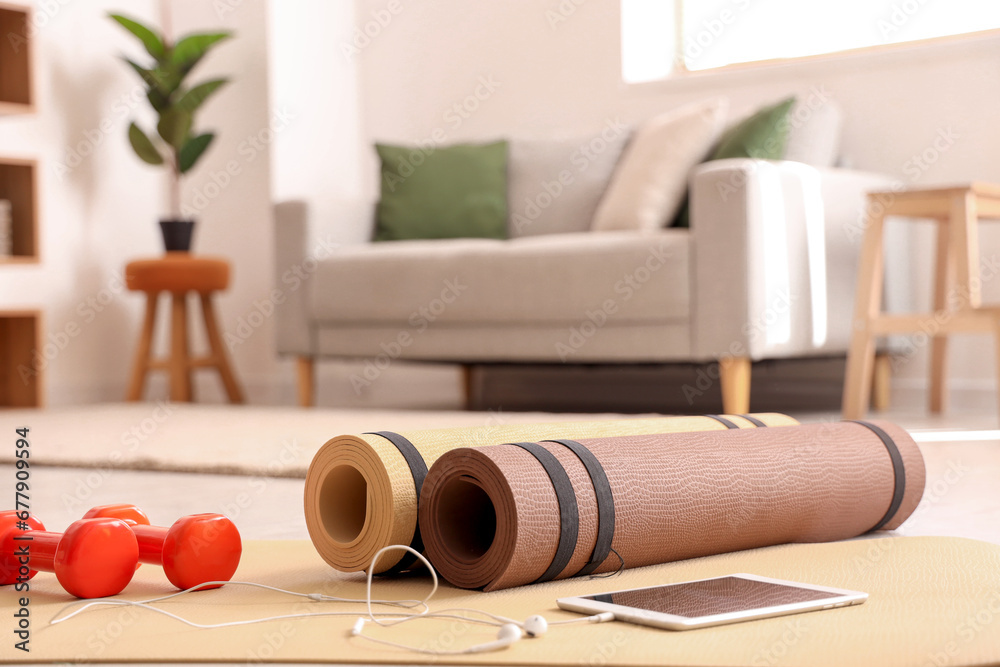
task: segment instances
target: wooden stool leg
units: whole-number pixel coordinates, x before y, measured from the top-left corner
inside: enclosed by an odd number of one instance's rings
[[[872,400],[871,405],[874,410],[882,412],[889,409],[891,402],[891,355],[885,353],[876,355],[874,363],[872,387]]]
[[[948,306],[948,295],[953,283],[954,263],[952,259],[953,253],[950,249],[949,239],[950,235],[949,220],[938,220],[936,248],[935,278],[933,308],[938,312],[945,310]],[[946,335],[938,335],[931,338],[929,405],[930,413],[941,413],[947,410],[947,389],[946,384],[948,339]]]
[[[726,357],[719,360],[720,383],[722,392],[723,410],[725,414],[744,414],[749,412],[750,398],[751,362],[749,357]]]
[[[192,400],[192,391],[187,333],[186,302],[186,294],[182,292],[174,292],[172,296],[171,327],[171,350],[169,362],[170,390],[170,400],[181,402],[187,402]]]
[[[299,403],[301,407],[310,407],[314,406],[315,396],[314,358],[309,356],[299,356],[296,361],[298,384],[298,393]]]
[[[870,398],[875,350],[875,338],[870,325],[880,315],[883,278],[883,228],[885,209],[882,203],[869,199],[867,217],[868,227],[865,233],[859,260],[858,278],[851,341],[848,354],[842,406],[843,419],[860,419],[864,417]]]
[[[212,363],[218,370],[231,403],[243,403],[244,399],[242,391],[231,369],[226,351],[219,333],[213,305],[210,293],[201,293],[200,297],[202,310],[208,339],[210,346]]]
[[[143,326],[134,358],[132,373],[126,397],[127,401],[135,402],[141,400],[146,377],[149,369],[151,344],[154,331],[159,292],[148,292]]]

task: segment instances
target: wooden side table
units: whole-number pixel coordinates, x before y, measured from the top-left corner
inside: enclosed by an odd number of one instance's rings
[[[144,323],[137,348],[126,400],[137,401],[141,399],[146,376],[150,370],[164,370],[170,374],[170,400],[187,402],[193,399],[191,372],[197,368],[215,368],[220,375],[230,402],[241,404],[244,400],[241,389],[231,369],[217,324],[212,298],[213,292],[225,290],[229,285],[230,265],[226,259],[194,256],[187,253],[171,252],[161,258],[137,260],[127,264],[125,274],[126,284],[129,290],[145,292],[147,301]],[[198,293],[211,354],[203,357],[190,357],[188,342],[186,300],[189,292]],[[159,296],[163,291],[171,294],[171,340],[169,357],[164,360],[153,360],[150,354]]]
[[[1000,357],[1000,309],[982,307],[977,223],[980,218],[1000,218],[1000,185],[974,182],[968,185],[868,193],[867,224],[861,252],[851,346],[849,350],[842,408],[844,419],[861,419],[865,413],[873,368],[876,337],[893,334],[922,333],[928,336],[931,347],[929,408],[935,414],[946,409],[946,369],[947,335],[962,332],[992,333],[996,336]],[[885,218],[891,215],[933,219],[938,221],[933,312],[920,314],[888,315],[881,312],[883,280],[883,231]]]

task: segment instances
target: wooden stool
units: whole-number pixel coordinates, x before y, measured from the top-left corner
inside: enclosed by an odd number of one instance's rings
[[[215,368],[219,373],[231,403],[240,403],[244,401],[241,389],[231,369],[218,329],[212,301],[212,293],[228,288],[230,269],[228,261],[220,258],[194,257],[187,253],[171,252],[161,258],[132,261],[126,266],[125,279],[128,290],[146,292],[147,300],[144,324],[137,349],[126,401],[137,401],[141,399],[146,376],[150,370],[164,370],[170,373],[170,399],[174,401],[191,401],[193,397],[191,371],[196,368]],[[194,359],[188,355],[186,297],[188,292],[198,292],[211,353],[207,356]],[[170,356],[165,360],[152,360],[151,346],[160,292],[169,292],[172,299]]]
[[[979,218],[1000,218],[1000,185],[975,183],[953,187],[874,192],[868,194],[867,228],[864,236],[860,259],[852,338],[849,350],[842,409],[844,419],[859,419],[864,416],[873,369],[876,337],[892,334],[923,333],[928,336],[931,346],[930,390],[929,405],[931,412],[938,413],[946,409],[946,368],[947,334],[963,332],[993,333],[997,338],[998,370],[1000,372],[1000,309],[982,307],[977,224]],[[933,313],[889,316],[881,312],[883,280],[883,221],[890,215],[933,219],[938,221]]]

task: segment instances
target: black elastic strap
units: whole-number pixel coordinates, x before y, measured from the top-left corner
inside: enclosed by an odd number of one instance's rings
[[[869,532],[879,530],[893,518],[901,505],[904,497],[906,484],[905,475],[905,465],[898,447],[892,439],[885,431],[874,424],[864,421],[850,420],[871,430],[881,439],[889,454],[892,463],[895,481],[894,492],[889,508],[883,517]]]
[[[756,427],[767,427],[767,424],[760,420],[750,415],[745,414],[741,414],[737,416],[739,416],[753,424]]]
[[[704,415],[704,416],[715,420],[723,424],[729,429],[738,429],[739,426],[727,419],[719,415],[708,414]]]
[[[518,442],[520,443],[507,443],[526,450],[536,458],[548,474],[556,493],[560,515],[560,534],[556,552],[549,567],[534,583],[540,583],[552,580],[564,570],[575,550],[579,531],[579,515],[575,492],[568,475],[563,467],[552,453],[537,443]]]
[[[589,575],[606,560],[611,551],[615,528],[615,506],[611,487],[603,467],[594,454],[582,444],[572,440],[555,439],[547,441],[566,446],[581,460],[588,472],[595,492],[598,516],[598,529],[594,549],[588,562],[575,576]]]
[[[416,496],[418,503],[423,483],[428,471],[427,465],[418,451],[412,443],[404,437],[393,432],[384,431],[365,433],[383,437],[394,445],[405,459],[413,478]],[[418,561],[417,557],[410,553],[406,553],[406,555],[390,569],[378,574],[387,575],[400,573],[410,568]],[[409,546],[418,552],[423,552],[424,548],[418,524],[414,526],[414,533]]]

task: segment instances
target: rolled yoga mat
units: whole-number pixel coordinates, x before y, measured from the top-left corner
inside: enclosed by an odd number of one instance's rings
[[[392,544],[406,544],[423,551],[417,524],[417,500],[426,470],[443,454],[456,448],[494,445],[515,440],[539,440],[547,438],[589,438],[619,435],[736,429],[795,425],[797,421],[782,414],[757,414],[741,416],[697,416],[558,423],[495,425],[481,427],[416,431],[399,434],[384,432],[337,436],[325,443],[313,458],[306,477],[304,500],[305,517],[310,537],[320,555],[334,568],[345,571],[365,570],[379,549]],[[400,550],[384,554],[376,565],[375,573],[390,573],[407,569],[417,560]]]
[[[918,447],[904,429],[886,422],[843,422],[781,428],[607,437],[456,449],[441,456],[427,474],[421,492],[419,520],[428,558],[442,576],[457,587],[493,590],[569,577],[792,542],[824,542],[851,538],[873,530],[896,528],[916,509],[924,490],[925,466]]]

